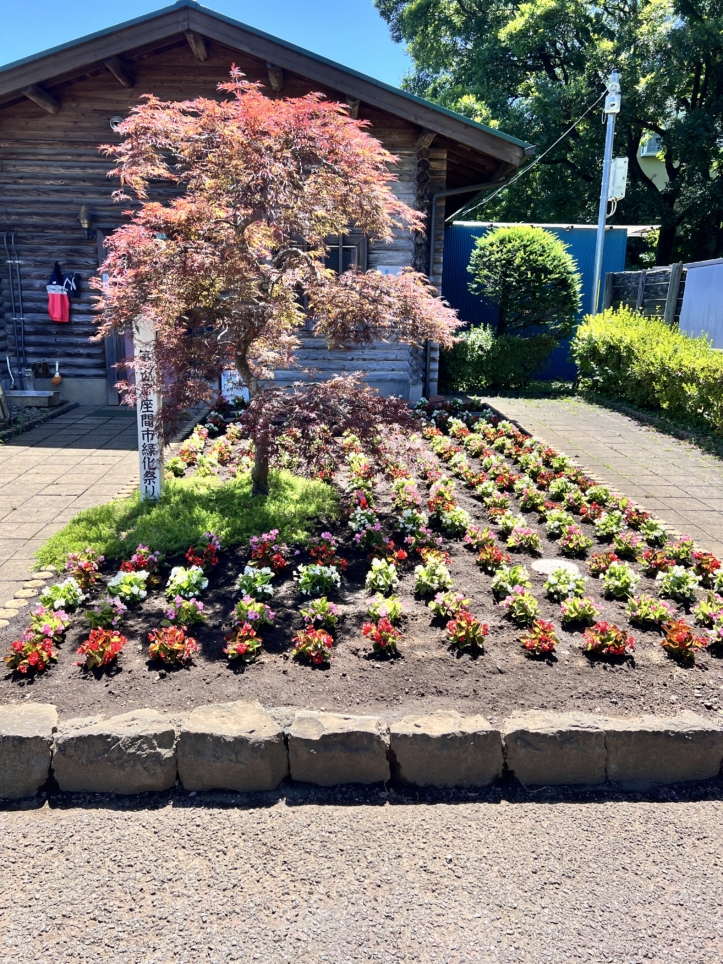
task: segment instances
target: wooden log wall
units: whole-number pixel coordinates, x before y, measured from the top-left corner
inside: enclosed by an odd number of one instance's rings
[[[641,311],[646,315],[664,318],[671,324],[678,324],[684,295],[686,271],[680,264],[643,270],[609,273],[606,277],[603,302],[603,307],[616,307],[625,306]]]
[[[215,86],[228,78],[229,66],[235,62],[250,80],[261,82],[272,95],[268,66],[215,43],[207,43],[208,58],[199,63],[185,38],[124,59],[124,68],[135,81],[133,88],[123,86],[108,68],[54,90],[61,109],[53,116],[28,99],[0,109],[0,241],[3,231],[14,231],[20,260],[25,316],[25,342],[28,363],[58,362],[65,377],[106,377],[105,345],[89,341],[94,332],[94,297],[87,283],[98,269],[96,229],[109,233],[124,220],[123,212],[131,206],[128,201],[118,206],[111,197],[117,183],[107,177],[111,161],[99,154],[98,145],[119,141],[110,125],[111,117],[124,117],[145,91],[171,101],[218,94]],[[373,373],[377,380],[403,379],[421,378],[419,354],[402,345],[379,345],[361,352],[328,352],[309,332],[298,361],[326,372],[362,369]],[[414,205],[417,173],[416,141],[420,129],[401,119],[359,105],[359,116],[371,120],[374,134],[401,160],[395,167],[398,178],[396,191],[408,203]],[[76,272],[80,280],[80,295],[72,301],[70,324],[56,325],[48,319],[46,285],[55,260],[65,273]],[[368,266],[412,264],[413,240],[409,232],[398,232],[392,245],[369,247]],[[0,355],[15,351],[4,250],[0,246]],[[444,189],[447,150],[433,147],[429,151],[430,191]],[[284,71],[282,96],[300,96],[312,89],[309,82]],[[439,205],[434,260],[436,284],[441,282],[443,231],[443,207]],[[93,222],[92,238],[87,239],[77,219],[82,205],[87,207]],[[155,185],[153,199],[166,200],[172,195],[171,186]],[[339,92],[322,91],[336,98]]]

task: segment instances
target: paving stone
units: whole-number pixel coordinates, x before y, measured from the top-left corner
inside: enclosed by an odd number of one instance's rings
[[[18,799],[36,794],[49,777],[53,732],[58,722],[57,710],[52,704],[28,703],[0,706],[0,798]]]
[[[542,559],[536,560],[530,563],[530,567],[534,570],[542,574],[548,575],[553,571],[559,569],[564,569],[576,575],[580,573],[580,567],[569,560],[559,559]]]
[[[189,790],[229,789],[243,792],[272,790],[289,774],[288,761],[283,728],[258,702],[235,702],[197,707],[183,722],[178,739],[178,764],[179,776],[184,787]]]
[[[40,579],[35,579],[27,581],[23,585],[23,589],[30,589],[44,587],[46,584],[46,580]]]
[[[14,593],[14,598],[19,599],[28,599],[36,597],[39,595],[37,589],[31,588],[21,588]]]
[[[5,619],[9,619],[14,618],[18,614],[18,610],[15,608],[0,608],[0,618]]]
[[[595,715],[581,713],[561,714],[537,711],[533,711],[508,718],[504,723],[502,729],[508,767],[513,774],[524,786],[539,785],[594,784],[605,782],[606,774],[605,732],[601,719]]]
[[[6,601],[4,604],[5,609],[17,610],[21,609],[30,604],[27,599],[14,598]]]
[[[481,716],[463,716],[455,710],[437,712],[422,716],[408,716],[390,725],[390,755],[393,778],[402,783],[426,787],[478,787],[490,784],[502,774],[503,752],[501,733]]]
[[[709,779],[719,775],[723,761],[723,725],[708,720],[690,711],[684,711],[680,715],[670,718],[647,716],[624,718],[611,718],[604,721],[607,751],[607,776],[609,780],[627,785],[634,784],[667,783]]]
[[[9,620],[0,618],[0,628],[4,628],[9,625]]]
[[[176,736],[174,727],[165,715],[151,709],[140,709],[105,720],[95,717],[72,719],[61,723],[56,736],[53,755],[53,772],[61,789],[68,791],[132,794],[167,789],[174,785],[176,777]]]
[[[390,780],[390,771],[388,757],[389,739],[385,727],[379,718],[370,716],[350,716],[333,713],[299,710],[288,731],[289,768],[292,779],[324,786],[348,783],[374,783]]]

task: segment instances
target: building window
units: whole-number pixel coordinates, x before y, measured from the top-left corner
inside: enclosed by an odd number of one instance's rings
[[[367,271],[367,246],[366,239],[363,235],[355,233],[331,237],[327,241],[329,248],[325,261],[325,265],[338,273],[342,273],[355,265],[362,271]]]

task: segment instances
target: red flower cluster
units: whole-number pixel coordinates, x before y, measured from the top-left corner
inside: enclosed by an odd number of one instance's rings
[[[295,637],[293,654],[295,658],[306,659],[315,665],[320,665],[329,660],[329,652],[333,645],[333,640],[330,634],[324,630],[307,627],[298,631]]]
[[[539,655],[553,652],[559,640],[554,629],[554,624],[550,621],[536,619],[529,631],[519,638],[525,649]]]
[[[605,621],[595,622],[593,627],[586,629],[583,635],[583,648],[587,651],[602,655],[619,656],[623,655],[628,651],[634,651],[635,645],[633,637],[618,627]]]
[[[77,654],[84,657],[84,661],[76,663],[88,669],[105,666],[114,660],[126,645],[127,639],[114,629],[96,628],[90,632],[88,639],[83,642],[77,650]]]
[[[53,638],[36,636],[29,628],[19,640],[13,641],[4,660],[10,669],[25,675],[32,672],[43,672],[51,661],[57,660],[57,654],[53,647]]]
[[[401,631],[394,627],[386,617],[382,617],[376,623],[372,622],[365,623],[362,628],[363,635],[371,639],[373,644],[374,651],[392,653],[397,651],[399,641],[402,637]]]
[[[403,549],[396,549],[393,539],[387,538],[373,548],[374,549],[368,558],[377,558],[382,559],[396,566],[400,562],[405,561],[408,557],[408,553]]]
[[[332,535],[327,532],[316,538],[312,542],[309,549],[310,557],[315,564],[334,567],[345,573],[348,564],[345,558],[338,556],[336,541]],[[361,508],[367,508],[366,499],[364,499],[364,505],[359,504]]]
[[[620,561],[620,557],[611,551],[593,553],[590,559],[589,565],[590,571],[592,576],[597,577],[605,573],[613,563]]]
[[[452,644],[462,648],[469,646],[482,647],[484,643],[484,638],[489,632],[489,626],[479,621],[473,614],[466,609],[462,609],[457,614],[454,619],[450,620],[446,627]]]
[[[693,566],[695,573],[701,577],[704,584],[710,585],[713,577],[721,567],[720,561],[711,553],[699,551],[693,551],[692,556]]]
[[[288,546],[276,541],[280,530],[274,529],[267,533],[263,533],[259,536],[255,536],[250,539],[249,544],[251,551],[251,560],[261,567],[270,567],[275,573],[287,567]]]
[[[147,546],[139,544],[134,554],[132,555],[130,560],[126,560],[121,563],[121,571],[126,572],[131,572],[144,570],[153,573],[157,570],[160,558],[160,554],[156,552],[151,552]]]
[[[257,653],[261,646],[262,641],[250,623],[247,622],[237,628],[235,632],[226,636],[227,644],[223,651],[230,659],[238,658],[245,662],[249,662],[255,659]]]
[[[486,545],[481,548],[476,560],[477,564],[486,572],[493,573],[511,561],[510,555],[495,545]]]
[[[650,548],[644,550],[642,554],[642,559],[648,574],[654,574],[667,571],[675,565],[675,561],[667,555],[664,549],[654,549]]]
[[[194,638],[186,635],[186,630],[182,627],[170,626],[154,630],[147,635],[150,641],[149,652],[149,659],[160,659],[165,662],[172,663],[187,663],[199,649],[198,644]]]
[[[605,508],[597,503],[593,502],[588,505],[582,505],[580,508],[580,514],[586,521],[593,522],[600,518],[605,513]]]
[[[221,547],[219,538],[212,533],[208,532],[204,534],[205,543],[198,546],[191,546],[186,553],[185,557],[191,566],[198,566],[204,569],[216,566],[219,560],[218,554]]]
[[[661,646],[674,656],[686,658],[693,658],[697,649],[707,648],[708,642],[706,637],[695,634],[690,626],[682,619],[668,621],[663,624],[664,637],[661,641]]]

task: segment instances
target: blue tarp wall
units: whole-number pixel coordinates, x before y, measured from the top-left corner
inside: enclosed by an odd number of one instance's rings
[[[445,228],[444,260],[442,290],[443,296],[458,312],[461,319],[469,325],[489,324],[496,327],[498,310],[469,291],[468,286],[472,278],[467,269],[476,239],[493,227],[487,223],[471,222],[454,222]],[[564,225],[536,225],[544,228],[561,239],[575,259],[582,276],[582,306],[579,317],[589,312],[594,268],[596,226]],[[606,229],[602,273],[603,282],[606,273],[623,271],[625,267],[627,232],[625,226]],[[540,376],[544,379],[570,380],[576,377],[575,365],[568,360],[570,340],[566,340],[554,350],[545,369]]]

